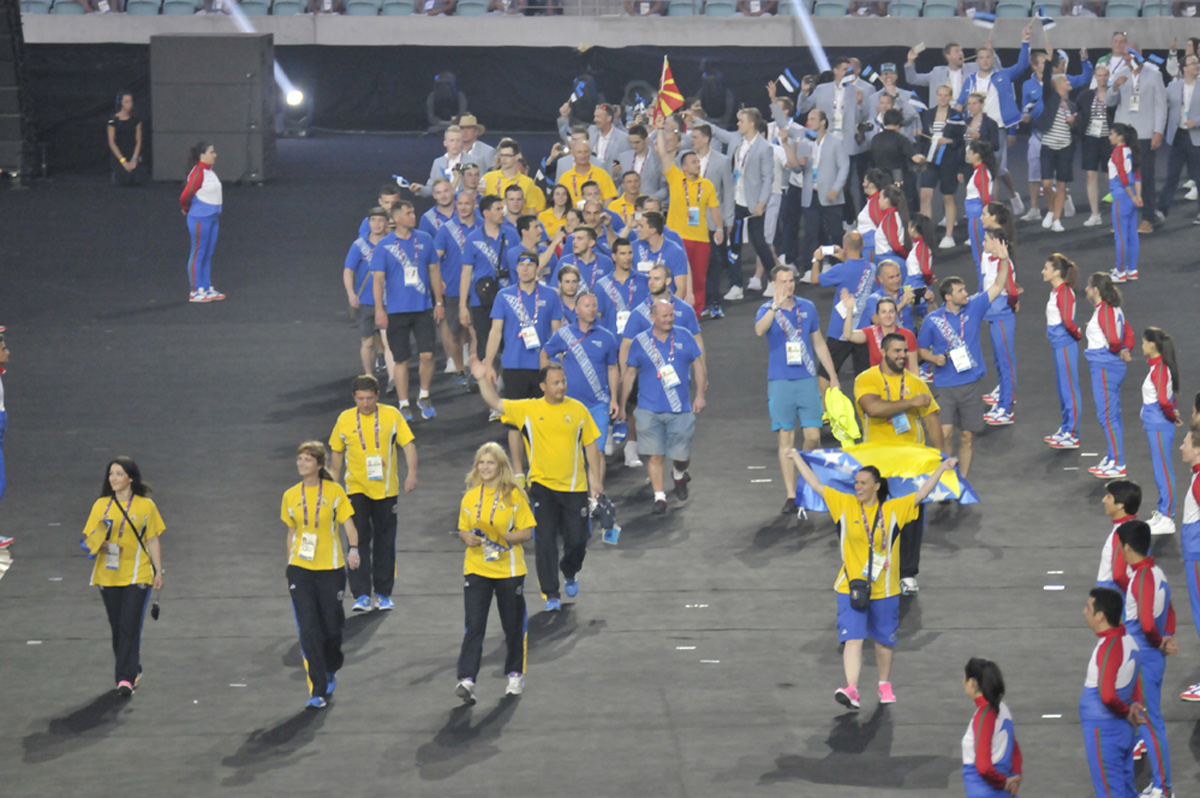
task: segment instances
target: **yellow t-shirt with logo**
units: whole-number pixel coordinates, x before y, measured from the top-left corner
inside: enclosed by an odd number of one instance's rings
[[[884,375],[880,366],[875,366],[857,375],[854,386],[855,406],[858,412],[864,442],[877,442],[925,445],[925,429],[921,418],[940,409],[927,384],[917,376],[906,370],[899,376]],[[897,401],[923,394],[929,395],[930,403],[927,407],[911,409],[905,412],[909,429],[902,433],[897,432],[891,417],[879,418],[867,416],[859,403],[861,396],[874,394],[886,401]]]
[[[826,487],[822,496],[839,531],[839,545],[843,564],[835,582],[835,592],[848,594],[850,579],[865,579],[864,571],[868,562],[868,523],[874,528],[874,567],[879,573],[871,587],[871,599],[879,599],[898,595],[900,591],[899,546],[900,528],[917,517],[917,509],[913,495],[885,501],[877,519],[878,504],[867,507],[861,506],[855,494],[848,494]]]
[[[484,176],[484,187],[483,194],[489,194],[503,197],[508,186],[516,184],[523,190],[525,199],[523,213],[536,215],[546,208],[546,200],[544,192],[537,185],[533,179],[523,174],[518,174],[514,177],[510,178],[504,176],[501,170],[488,171]]]
[[[136,584],[152,584],[153,570],[151,559],[138,538],[131,521],[142,534],[142,542],[148,547],[150,539],[160,536],[165,530],[165,525],[154,502],[145,496],[133,496],[130,505],[122,505],[129,517],[127,521],[114,496],[100,497],[94,504],[83,531],[89,552],[96,555],[90,585],[112,587]],[[115,568],[108,568],[109,558],[100,545],[106,542],[118,544],[120,551]]]
[[[566,220],[565,215],[561,218],[555,215],[553,209],[548,208],[538,214],[538,218],[548,239],[553,239],[559,229],[565,226]]]
[[[337,527],[353,515],[353,510],[345,490],[332,480],[322,480],[318,486],[305,487],[301,481],[282,494],[281,520],[294,531],[288,564],[311,570],[332,570],[345,568],[345,554]],[[304,536],[307,532],[316,536],[311,558],[305,555]]]
[[[581,492],[587,490],[587,470],[583,447],[599,439],[599,431],[588,409],[578,400],[566,397],[557,405],[543,399],[503,400],[504,409],[501,422],[522,429],[525,438],[529,464],[528,478],[531,483],[535,482],[549,489],[564,492]]]
[[[602,205],[617,197],[618,193],[611,177],[608,172],[591,164],[586,174],[579,174],[573,165],[570,169],[563,173],[558,182],[561,185],[566,186],[571,195],[573,205],[577,207],[582,198],[581,189],[587,182],[594,181],[599,185],[602,197]]]
[[[709,242],[710,208],[719,208],[719,203],[715,188],[709,180],[702,177],[695,181],[688,180],[682,170],[670,163],[664,176],[669,188],[669,202],[666,225],[677,233],[686,241]],[[696,225],[689,224],[689,208],[697,208],[698,217]]]
[[[376,500],[395,496],[399,494],[398,459],[397,447],[402,448],[415,439],[400,410],[391,405],[377,404],[375,414],[363,415],[355,408],[344,411],[338,417],[329,440],[330,449],[345,455],[345,485],[348,494],[364,494],[369,498]],[[368,467],[368,457],[378,457],[381,473],[379,478],[371,480]]]
[[[536,523],[526,495],[519,488],[512,490],[508,497],[498,496],[498,491],[481,486],[467,489],[461,502],[458,528],[462,531],[481,531],[485,540],[484,545],[467,547],[464,560],[464,575],[474,574],[495,579],[523,576],[527,573],[522,544],[508,544],[503,535],[509,531],[532,528]],[[488,560],[489,550],[497,555],[496,559]]]

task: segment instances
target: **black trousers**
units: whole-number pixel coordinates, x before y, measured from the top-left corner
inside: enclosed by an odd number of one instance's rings
[[[345,617],[342,602],[346,579],[344,570],[310,570],[289,564],[286,573],[298,628],[302,653],[312,697],[326,697],[328,690],[327,675],[335,674],[343,665],[342,639]]]
[[[396,563],[397,497],[372,499],[361,493],[356,493],[349,496],[358,533],[360,568],[349,571],[349,583],[352,594],[356,597],[371,595],[373,586],[375,595],[390,597],[394,588]]]
[[[924,505],[919,505],[917,518],[901,527],[900,534],[899,554],[900,560],[900,578],[916,577],[919,572],[920,555],[924,529]]]
[[[811,268],[812,253],[820,246],[829,244],[840,245],[843,237],[841,216],[844,205],[821,205],[818,198],[814,192],[809,206],[803,209],[803,237],[801,245],[800,264],[801,271]]]
[[[730,243],[728,236],[724,237],[720,246],[712,239],[714,234],[710,233],[710,246],[705,295],[706,306],[710,308],[719,304],[723,294],[723,284],[728,282],[729,262],[728,254]]]
[[[1158,210],[1167,215],[1175,197],[1183,171],[1186,169],[1190,178],[1200,185],[1200,146],[1192,144],[1188,131],[1183,129],[1179,129],[1171,146],[1168,156],[1167,174],[1162,193],[1158,202]]]
[[[871,153],[869,149],[863,152],[850,156],[851,169],[845,186],[844,193],[846,201],[839,210],[843,221],[853,224],[857,221],[858,210],[862,208],[866,201],[862,189],[862,179],[872,166]],[[833,243],[840,244],[840,240]]]
[[[848,341],[827,337],[826,341],[830,354],[831,361],[836,373],[841,373],[843,365],[847,359],[851,359],[855,376],[870,368],[870,351],[867,343],[858,344]],[[818,376],[826,379],[830,378],[823,366],[818,366]]]
[[[758,216],[753,216],[750,209],[745,206],[735,205],[735,227],[744,220],[744,234],[742,239],[735,241],[734,245],[744,244],[748,239],[762,264],[768,272],[773,268],[775,263],[773,254],[765,239],[765,214]],[[740,256],[736,262],[731,263],[729,273],[729,280],[731,285],[744,287],[743,271]]]
[[[535,547],[537,571],[541,592],[549,598],[559,596],[558,569],[568,578],[573,578],[581,570],[590,533],[588,513],[588,496],[586,492],[565,492],[552,490],[537,483],[532,483],[529,492],[536,523]],[[558,538],[561,534],[563,542],[563,556],[559,562]]]
[[[470,306],[469,310],[470,320],[476,336],[477,356],[481,361],[485,359],[492,322],[490,315],[490,308],[479,306]]]
[[[457,668],[459,679],[476,679],[481,665],[482,650],[491,603],[494,594],[507,647],[505,674],[524,673],[526,669],[527,641],[527,618],[525,600],[523,592],[524,576],[497,579],[468,573],[464,578],[465,632]]]
[[[99,588],[107,614],[112,634],[112,645],[115,658],[115,682],[125,681],[134,682],[140,671],[140,639],[146,612],[152,592],[148,584]]]
[[[789,184],[781,200],[780,215],[777,234],[778,238],[778,244],[777,249],[782,250],[788,262],[802,268],[801,263],[809,263],[811,256],[811,251],[801,259],[800,251],[800,226],[802,210],[802,188]]]
[[[1155,212],[1157,208],[1156,169],[1157,152],[1151,149],[1152,139],[1140,139],[1139,143],[1142,155],[1141,170],[1143,206],[1141,213],[1143,220],[1154,223],[1157,219]]]

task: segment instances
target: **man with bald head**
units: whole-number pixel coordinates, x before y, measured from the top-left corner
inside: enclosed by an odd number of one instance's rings
[[[571,155],[573,166],[561,174],[557,184],[565,186],[571,195],[572,202],[577,208],[584,197],[582,189],[587,182],[595,182],[600,187],[602,202],[606,203],[616,198],[618,193],[610,175],[603,167],[596,166],[592,161],[592,151],[587,141],[576,141],[571,144]]]

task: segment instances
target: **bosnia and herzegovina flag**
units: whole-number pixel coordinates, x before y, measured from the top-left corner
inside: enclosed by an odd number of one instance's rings
[[[843,449],[821,449],[799,452],[825,486],[853,495],[855,474],[863,466],[874,465],[888,481],[890,498],[914,494],[945,457],[939,449],[919,445],[874,442],[861,444]],[[949,500],[965,504],[979,503],[979,498],[967,481],[954,471],[945,472],[925,503]],[[815,493],[803,479],[799,479],[796,491],[796,505],[807,510],[827,512],[827,507],[822,497]]]

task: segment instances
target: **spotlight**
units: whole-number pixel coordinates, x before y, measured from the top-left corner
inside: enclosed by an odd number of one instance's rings
[[[309,134],[312,112],[312,98],[293,85],[280,85],[280,102],[277,106],[276,113],[275,127],[277,136],[290,136],[305,137]]]
[[[304,93],[298,90],[294,89],[286,93],[285,99],[288,106],[297,106],[304,102]]]

